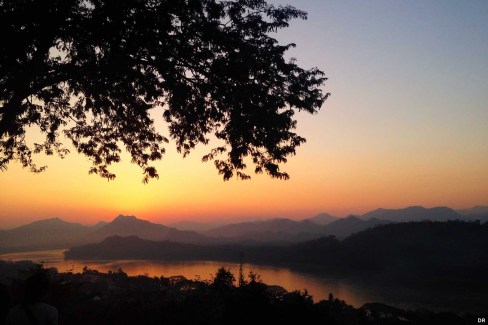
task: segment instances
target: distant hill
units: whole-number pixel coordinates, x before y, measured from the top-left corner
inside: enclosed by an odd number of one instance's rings
[[[360,216],[361,219],[366,220],[373,218],[398,222],[405,222],[429,220],[432,221],[442,221],[464,219],[457,212],[452,209],[445,207],[425,208],[421,206],[412,206],[401,209],[377,209]]]
[[[392,223],[392,221],[385,220],[381,220],[376,218],[372,218],[367,220],[363,220],[355,216],[350,216],[345,218],[339,219],[323,227],[323,232],[329,235],[333,235],[340,239],[346,238],[352,234],[380,225],[385,224]]]
[[[483,223],[488,221],[488,206],[475,206],[475,207],[467,209],[457,210],[457,212],[461,214],[463,216],[463,220],[470,220],[474,221],[478,220]]]
[[[313,222],[320,225],[327,225],[339,219],[341,219],[340,218],[333,216],[327,213],[322,213],[308,219],[304,219]]]
[[[350,236],[343,241],[343,253],[348,256],[349,261],[344,265],[345,269],[357,268],[373,272],[380,271],[384,273],[401,272],[402,277],[430,276],[438,279],[460,276],[466,277],[466,279],[483,279],[483,283],[488,286],[488,282],[485,276],[488,271],[488,224],[481,224],[474,222],[451,221],[445,222],[431,222],[427,221],[391,224],[378,227]]]
[[[297,221],[286,219],[271,219],[262,221],[238,223],[215,228],[205,232],[205,235],[231,238],[235,240],[244,241],[250,241],[260,243],[288,243],[301,242],[316,239],[325,236],[332,235],[342,239],[354,233],[382,224],[391,223],[390,221],[373,218],[369,220],[362,220],[356,217],[352,216],[345,218],[337,218],[326,214],[322,214],[313,218]],[[321,222],[327,225],[319,224]]]
[[[90,259],[133,259],[182,260],[226,260],[238,257],[239,246],[233,245],[199,245],[166,241],[155,241],[139,238],[135,236],[122,237],[120,236],[113,236],[105,239],[99,243],[70,248],[65,254],[66,259],[74,259],[87,257]]]
[[[208,236],[231,238],[235,240],[244,241],[248,240],[260,242],[289,242],[306,240],[319,237],[323,232],[322,227],[315,223],[308,220],[296,221],[284,218],[278,218],[261,221],[236,223],[214,228],[203,233]]]
[[[378,209],[367,213],[359,217],[351,216],[344,218],[339,218],[323,213],[311,218],[300,221],[296,221],[288,219],[274,219],[252,222],[246,222],[231,224],[211,229],[203,233],[209,236],[225,237],[243,241],[266,242],[286,242],[290,243],[316,239],[321,236],[332,235],[340,239],[346,238],[352,234],[380,225],[396,222],[404,222],[428,220],[433,221],[462,220],[476,220],[474,216],[466,217],[462,216],[452,209],[445,207],[426,208],[419,206],[414,206],[401,209]],[[479,220],[484,221],[484,216],[477,216]]]
[[[92,229],[98,229],[103,227],[109,223],[104,221],[99,221],[99,222],[93,225],[87,227],[90,227]]]
[[[488,222],[488,213],[483,213],[485,214],[470,214],[463,217],[466,217],[462,220],[477,221],[478,221],[482,223]]]
[[[90,232],[89,228],[78,223],[67,222],[58,218],[52,218],[34,222],[9,230],[5,230],[0,233],[0,249],[5,252],[10,251],[33,250],[64,248],[84,243],[83,237]]]
[[[488,206],[474,206],[474,207],[466,209],[462,209],[455,211],[458,213],[462,215],[484,214],[488,214]]]
[[[154,223],[145,220],[139,219],[134,216],[124,216],[120,215],[111,222],[102,226],[91,233],[88,237],[91,242],[97,242],[111,236],[136,236],[143,239],[156,240],[166,240],[175,242],[194,243],[203,243],[208,242],[208,239],[204,236],[195,232],[189,231],[184,231]]]
[[[139,219],[133,216],[118,216],[111,223],[101,222],[93,226],[84,226],[78,223],[72,223],[64,221],[58,218],[49,219],[38,221],[16,228],[8,230],[4,230],[0,232],[0,252],[7,252],[50,249],[62,249],[74,246],[99,242],[108,237],[117,235],[122,236],[137,236],[141,238],[155,240],[169,240],[175,242],[208,244],[220,242],[218,238],[210,238],[192,231],[183,231]]]
[[[99,242],[110,236],[136,236],[140,238],[159,241],[164,240],[181,243],[208,244],[218,244],[231,243],[256,245],[265,244],[277,244],[281,245],[309,241],[325,236],[335,236],[341,240],[353,234],[385,223],[430,220],[436,221],[455,220],[478,220],[482,223],[488,221],[488,214],[485,213],[487,206],[479,206],[469,209],[460,210],[460,213],[446,207],[428,208],[415,206],[402,209],[378,209],[357,217],[338,218],[325,213],[320,214],[308,219],[298,221],[284,218],[280,218],[249,222],[242,222],[209,228],[210,224],[195,222],[182,222],[177,224],[181,229],[154,223],[131,216],[119,216],[110,222],[101,222],[91,226],[84,226],[80,224],[67,222],[57,218],[38,221],[13,229],[0,231],[0,252],[20,251],[63,248],[79,245]]]
[[[181,222],[172,223],[167,226],[175,228],[179,230],[183,230],[199,232],[204,232],[209,230],[224,225],[220,223],[205,223],[201,222],[185,221],[179,221]]]

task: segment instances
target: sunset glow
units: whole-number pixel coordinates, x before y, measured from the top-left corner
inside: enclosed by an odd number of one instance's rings
[[[253,178],[249,181],[232,180],[224,182],[211,163],[202,163],[201,158],[211,147],[200,146],[184,160],[176,151],[172,142],[166,145],[167,155],[156,164],[160,177],[144,186],[140,169],[126,156],[120,164],[111,166],[118,178],[110,182],[95,175],[87,175],[91,163],[73,150],[65,159],[37,155],[38,165],[49,165],[45,173],[33,174],[16,163],[10,164],[8,170],[0,173],[0,229],[12,228],[34,220],[55,217],[91,225],[101,220],[109,221],[119,214],[134,215],[147,220],[167,224],[181,220],[206,221],[254,219],[272,217],[307,218],[324,211],[339,216],[363,213],[376,208],[398,208],[414,205],[466,208],[488,203],[488,6],[487,1],[425,1],[389,2],[295,0],[287,2],[308,12],[309,20],[295,22],[276,36],[282,43],[296,42],[297,48],[290,50],[289,57],[296,57],[301,65],[308,68],[316,66],[323,70],[328,78],[325,91],[333,93],[317,115],[297,114],[298,133],[308,140],[283,168],[292,176],[289,181],[274,180],[266,175],[253,175],[251,163],[248,171]],[[164,134],[167,126],[159,125]]]

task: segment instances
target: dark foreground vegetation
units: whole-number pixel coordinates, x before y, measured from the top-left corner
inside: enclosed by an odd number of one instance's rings
[[[305,291],[288,292],[279,286],[269,286],[261,282],[258,275],[251,272],[245,278],[241,269],[237,277],[224,268],[220,268],[211,281],[189,280],[180,276],[168,277],[129,276],[121,270],[117,272],[102,273],[85,268],[82,273],[59,273],[54,269],[45,270],[35,264],[6,262],[0,261],[1,280],[5,288],[9,289],[12,304],[22,303],[22,281],[34,272],[48,272],[51,280],[51,287],[46,301],[58,309],[59,324],[253,324],[310,324],[319,322],[321,324],[474,324],[481,315],[444,313],[436,313],[425,310],[407,311],[376,303],[369,303],[357,309],[329,294],[329,299],[317,302]]]

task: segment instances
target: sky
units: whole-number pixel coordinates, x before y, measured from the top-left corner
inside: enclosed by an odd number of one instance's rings
[[[319,67],[329,79],[323,90],[332,94],[317,115],[298,114],[298,133],[308,140],[282,168],[292,176],[288,181],[274,180],[265,175],[254,175],[250,181],[232,180],[224,182],[211,162],[202,164],[201,158],[209,148],[201,146],[184,159],[176,153],[173,142],[167,145],[167,155],[155,164],[161,177],[144,186],[141,170],[127,159],[112,168],[118,177],[110,182],[95,175],[88,175],[89,161],[74,151],[65,159],[38,156],[39,165],[45,163],[49,166],[45,173],[33,174],[16,163],[11,163],[7,171],[0,173],[0,229],[11,228],[35,220],[58,217],[68,221],[92,224],[100,220],[108,221],[120,214],[130,215],[160,223],[169,224],[181,220],[204,222],[248,220],[272,217],[307,218],[324,211],[339,216],[364,213],[375,208],[400,208],[413,205],[429,207],[448,206],[456,209],[488,204],[488,1],[434,1],[291,0],[273,2],[277,4],[289,4],[308,12],[308,21],[291,21],[290,27],[273,35],[282,43],[296,43],[297,47],[287,53],[287,57],[296,57],[299,65],[305,68]]]

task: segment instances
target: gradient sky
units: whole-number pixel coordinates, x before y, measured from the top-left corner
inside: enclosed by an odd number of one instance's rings
[[[209,221],[227,219],[235,220],[269,217],[303,218],[326,212],[341,216],[351,213],[362,213],[378,207],[397,208],[413,205],[465,208],[488,202],[488,1],[390,1],[359,1],[292,0],[285,2],[310,13],[308,21],[293,21],[288,29],[280,31],[276,36],[282,43],[295,42],[298,46],[287,54],[296,58],[303,68],[320,67],[329,79],[324,90],[333,93],[317,116],[298,114],[298,132],[308,140],[283,168],[292,175],[289,181],[272,180],[267,175],[256,175],[249,181],[223,181],[211,163],[201,163],[200,159],[208,148],[200,147],[185,159],[177,155],[173,144],[167,145],[168,155],[156,164],[161,178],[143,186],[141,170],[127,160],[113,168],[118,176],[116,180],[109,182],[94,175],[88,175],[89,162],[74,151],[65,159],[38,156],[39,164],[46,162],[49,167],[43,174],[33,174],[16,163],[10,164],[8,171],[0,173],[0,229],[10,228],[33,220],[54,217],[84,223],[113,219],[117,214],[129,214],[163,224],[181,220]]]

